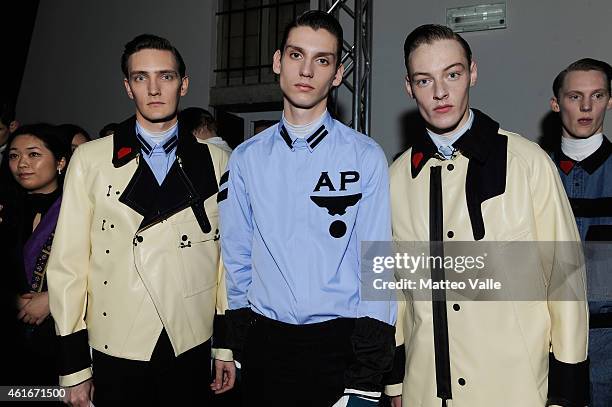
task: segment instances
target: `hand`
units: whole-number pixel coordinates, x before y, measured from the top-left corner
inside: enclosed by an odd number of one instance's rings
[[[229,362],[215,359],[215,376],[213,381],[210,386],[215,394],[220,394],[225,392],[233,388],[235,381],[236,368],[234,362],[232,361]]]
[[[390,403],[391,407],[401,407],[402,405],[402,396],[400,395],[398,396],[390,397]]]
[[[79,384],[71,387],[65,387],[66,392],[64,397],[63,402],[72,407],[90,407],[91,400],[93,400],[94,390],[93,379],[89,379]]]
[[[49,316],[50,312],[49,305],[48,292],[43,292],[39,293],[27,293],[22,295],[21,299],[25,304],[19,311],[17,318],[21,320],[25,323],[39,325]]]

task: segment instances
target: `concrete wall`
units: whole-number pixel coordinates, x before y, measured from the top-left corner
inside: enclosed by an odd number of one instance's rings
[[[73,122],[82,126],[94,136],[105,123],[120,121],[135,113],[133,103],[126,95],[122,82],[123,76],[120,69],[120,58],[125,43],[140,33],[148,32],[168,38],[180,51],[187,65],[187,73],[190,77],[190,86],[188,95],[182,99],[181,106],[207,106],[212,65],[211,35],[214,31],[213,0],[184,0],[169,2],[138,0],[109,0],[101,1],[55,0],[51,1],[41,1],[17,106],[17,113],[21,122],[48,121],[54,123]]]
[[[541,122],[549,112],[549,99],[552,95],[551,86],[556,74],[574,60],[587,56],[612,62],[612,49],[610,42],[612,35],[612,2],[608,0],[507,0],[507,29],[467,33],[462,36],[470,43],[479,68],[478,83],[471,91],[471,105],[486,112],[499,121],[503,128],[520,133],[533,140],[539,139]],[[419,25],[427,23],[445,23],[446,8],[478,4],[474,0],[387,1],[375,0],[374,9],[372,135],[383,147],[389,158],[402,149],[405,138],[401,133],[401,119],[416,109],[416,104],[406,95],[404,85],[405,69],[403,59],[403,43],[408,33]],[[612,135],[612,111],[605,120],[608,133]]]

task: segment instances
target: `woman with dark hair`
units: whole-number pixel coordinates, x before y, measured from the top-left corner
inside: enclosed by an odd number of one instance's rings
[[[70,146],[70,152],[73,153],[76,148],[80,145],[87,142],[92,140],[88,132],[78,125],[72,124],[67,123],[56,126]]]
[[[13,353],[15,384],[53,385],[58,383],[58,373],[56,360],[57,346],[53,320],[50,315],[45,270],[52,244],[61,201],[62,183],[71,148],[59,134],[56,127],[46,124],[20,126],[8,139],[6,157],[8,170],[12,176],[7,194],[4,198],[0,233],[3,248],[8,249],[8,257],[4,262],[8,267],[4,267],[6,280],[12,282],[17,319],[21,322],[16,334],[22,346]]]

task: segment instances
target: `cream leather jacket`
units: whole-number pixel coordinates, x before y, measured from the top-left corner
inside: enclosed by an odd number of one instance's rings
[[[546,290],[558,270],[556,264],[566,253],[556,252],[550,257],[542,256],[533,270],[535,280],[543,282],[541,297],[522,301],[443,301],[438,309],[434,309],[432,301],[411,300],[411,291],[406,291],[408,297],[398,316],[398,343],[404,341],[406,352],[405,376],[402,385],[388,386],[387,393],[393,395],[402,393],[403,407],[439,407],[444,398],[448,407],[544,407],[546,403],[564,405],[585,405],[584,398],[588,393],[587,343],[588,312],[585,301],[584,268],[571,275],[568,282],[577,290],[577,300],[559,301],[550,299]],[[397,241],[455,241],[510,242],[515,241],[578,242],[579,238],[572,212],[554,164],[537,145],[515,134],[500,130],[498,124],[476,110],[473,127],[454,144],[459,150],[452,160],[442,160],[436,156],[436,147],[423,130],[411,148],[395,161],[390,170],[393,237]]]
[[[133,118],[122,124],[115,134],[80,146],[73,156],[66,176],[62,206],[47,272],[51,312],[54,317],[61,346],[61,368],[60,385],[67,386],[75,385],[91,377],[88,342],[94,349],[112,356],[134,360],[149,360],[162,328],[166,330],[176,354],[180,354],[210,339],[213,333],[214,315],[224,313],[226,306],[225,282],[219,249],[218,212],[216,198],[219,180],[226,166],[228,154],[218,148],[198,143],[193,137],[180,135],[177,150],[177,159],[161,187],[154,180],[152,173],[140,155],[140,146],[136,140]],[[231,351],[219,348],[215,356],[219,359],[231,360]]]

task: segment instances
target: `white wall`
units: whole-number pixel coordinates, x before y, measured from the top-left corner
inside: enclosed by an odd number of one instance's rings
[[[471,91],[471,105],[484,111],[500,122],[503,127],[535,140],[540,137],[540,122],[549,111],[549,99],[552,94],[551,85],[556,74],[574,60],[585,57],[592,57],[612,63],[612,24],[612,0],[507,0],[508,29],[466,33],[462,36],[469,42],[478,65],[478,83]],[[478,0],[437,0],[423,1],[375,0],[374,5],[372,135],[382,146],[389,157],[400,151],[403,137],[400,133],[400,122],[402,115],[416,109],[414,102],[406,95],[404,87],[405,69],[403,59],[403,43],[408,33],[421,24],[432,23],[445,24],[445,8],[476,4]],[[612,135],[612,111],[605,120],[608,133]],[[482,0],[480,4],[497,2]]]
[[[190,86],[188,95],[182,99],[181,106],[208,106],[209,88],[212,55],[210,38],[215,20],[213,9],[214,0],[181,0],[168,2],[140,0],[107,0],[103,1],[56,0],[52,1],[41,1],[36,22],[17,106],[17,114],[23,123],[46,121],[54,123],[73,122],[82,126],[94,136],[105,123],[121,121],[135,112],[133,102],[126,97],[122,82],[123,76],[120,69],[120,59],[124,44],[139,34],[147,32],[168,38],[180,51],[187,65],[187,73],[190,77]]]

